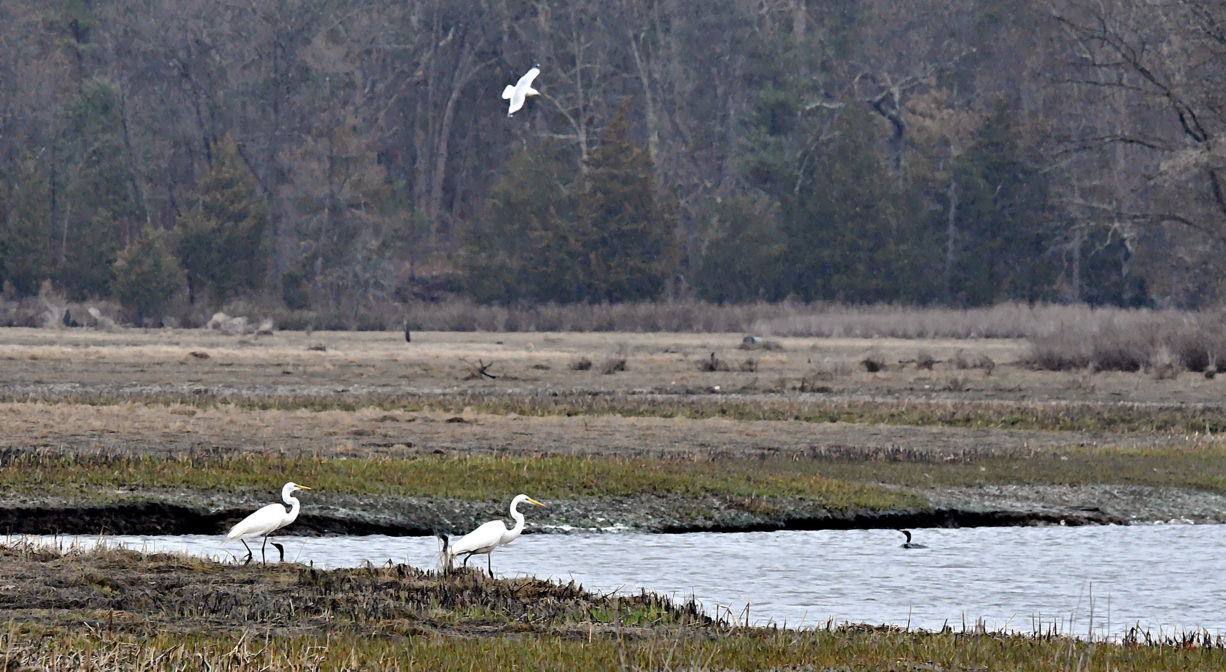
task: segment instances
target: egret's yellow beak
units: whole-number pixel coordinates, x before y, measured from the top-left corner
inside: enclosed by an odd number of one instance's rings
[[[532,504],[542,507],[547,508],[549,508],[545,505],[534,499],[530,498],[527,501]]]
[[[312,488],[305,486],[300,485],[299,484],[298,489],[303,490],[311,490]]]

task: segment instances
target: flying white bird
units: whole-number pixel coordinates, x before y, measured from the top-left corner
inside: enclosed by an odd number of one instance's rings
[[[509,105],[508,118],[523,107],[527,96],[539,95],[539,91],[532,88],[532,82],[540,73],[539,65],[535,65],[513,85],[507,85],[502,94],[502,99],[510,101]]]
[[[290,524],[297,518],[300,510],[300,502],[292,495],[298,490],[308,490],[312,489],[289,481],[282,488],[282,500],[291,506],[288,512],[279,504],[270,504],[257,510],[235,525],[226,536],[230,540],[239,539],[248,550],[244,564],[251,562],[253,554],[245,539],[263,536],[265,540],[261,547],[262,560],[266,563],[265,550],[269,537],[273,532]],[[273,543],[280,553],[280,560],[284,562],[284,550],[281,544]]]
[[[510,505],[510,515],[516,522],[512,528],[508,529],[502,520],[488,521],[450,545],[446,535],[438,534],[443,545],[440,557],[443,571],[451,569],[454,558],[464,555],[463,567],[467,567],[467,562],[472,555],[481,554],[487,555],[487,569],[493,578],[491,558],[492,551],[515,540],[523,531],[525,524],[525,516],[516,509],[519,504],[525,502],[538,506],[545,507],[545,505],[524,494],[520,494],[513,499]]]

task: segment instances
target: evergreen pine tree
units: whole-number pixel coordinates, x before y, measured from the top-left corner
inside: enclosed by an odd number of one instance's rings
[[[84,81],[76,97],[67,108],[61,151],[66,155],[67,175],[63,193],[62,262],[54,275],[69,294],[79,298],[88,295],[104,296],[110,294],[114,277],[112,269],[123,240],[123,232],[133,229],[143,217],[130,191],[130,175],[123,149],[120,97],[116,86],[106,79],[94,78]]]
[[[269,207],[259,192],[256,182],[239,155],[237,142],[227,133],[213,148],[212,165],[196,184],[197,199],[193,208],[179,218],[176,251],[186,272],[192,302],[198,301],[205,292],[211,292],[215,301],[222,302],[248,289],[260,289],[263,285],[270,251],[265,233],[269,218]]]
[[[702,235],[702,247],[693,282],[701,298],[717,302],[779,301],[787,296],[788,288],[780,281],[781,277],[777,270],[785,250],[785,240],[779,224],[780,208],[778,203],[768,197],[741,196],[724,200],[715,205]]]
[[[164,232],[147,229],[131,244],[121,252],[115,266],[115,291],[122,305],[133,314],[136,323],[142,324],[148,321],[159,321],[169,302],[186,287],[186,275],[177,258],[168,249]]]
[[[955,165],[961,203],[958,210],[960,241],[956,254],[953,283],[954,302],[968,305],[984,305],[1007,300],[1037,300],[1047,297],[1054,278],[1054,264],[1045,254],[1044,225],[1047,219],[1047,188],[1044,176],[1036,169],[1037,161],[1027,155],[1013,121],[1013,112],[1002,97],[996,104],[977,133],[974,143]]]
[[[313,302],[316,307],[327,308],[350,324],[355,324],[364,309],[385,298],[392,288],[391,280],[396,275],[394,254],[407,244],[403,218],[393,214],[394,194],[377,154],[358,130],[362,125],[355,110],[347,110],[345,115],[328,131],[301,144],[294,156],[292,175],[294,188],[307,196],[295,200],[295,226],[301,254],[296,267],[282,277],[282,295],[296,303]]]
[[[50,181],[41,174],[34,162],[30,161],[16,167],[14,174],[0,180],[6,192],[0,199],[0,283],[8,283],[19,295],[35,295],[47,273],[51,232]]]
[[[645,149],[631,142],[628,114],[633,101],[626,99],[604,130],[599,145],[589,157],[576,225],[580,289],[578,298],[590,302],[648,301],[659,296],[666,282],[677,266],[679,254],[675,218],[661,203],[655,189],[652,163]]]
[[[830,135],[801,160],[791,194],[784,196],[784,231],[788,240],[782,259],[790,277],[787,283],[794,294],[806,300],[854,301],[866,302],[908,299],[918,283],[914,257],[907,248],[923,234],[910,226],[921,218],[913,216],[911,203],[903,195],[897,181],[875,149],[878,136],[867,113],[851,109],[843,110]]]
[[[463,263],[466,290],[479,302],[513,303],[519,301],[568,303],[577,300],[579,252],[573,230],[576,205],[576,156],[571,148],[558,140],[546,140],[530,145],[510,158],[490,193],[487,204],[465,236]]]

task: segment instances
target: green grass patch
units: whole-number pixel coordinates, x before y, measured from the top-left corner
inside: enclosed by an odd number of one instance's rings
[[[503,500],[507,492],[527,492],[538,498],[604,498],[667,495],[728,497],[770,514],[772,498],[805,498],[831,511],[883,511],[927,508],[923,499],[908,489],[994,485],[1088,485],[1109,484],[1183,488],[1226,493],[1226,449],[1203,443],[1190,448],[1110,449],[1073,447],[1063,451],[1004,456],[989,453],[925,458],[923,453],[869,453],[867,457],[819,453],[793,460],[781,458],[660,459],[575,456],[447,456],[342,458],[217,454],[205,456],[150,456],[13,452],[0,456],[0,489],[16,495],[50,495],[110,501],[126,490],[151,491],[183,489],[205,492],[271,491],[287,479],[308,485],[320,493],[386,496],[415,496],[481,501]]]
[[[830,510],[886,510],[921,507],[920,498],[866,483],[852,483],[825,476],[822,463],[779,460],[655,460],[557,456],[539,457],[496,456],[391,458],[296,458],[245,455],[173,456],[22,453],[16,452],[0,457],[0,488],[12,493],[61,495],[120,488],[143,490],[178,489],[209,491],[265,490],[291,479],[319,491],[359,495],[419,496],[489,501],[504,498],[507,492],[528,492],[539,498],[609,498],[658,494],[702,496],[715,495],[745,498],[800,497],[812,500]]]
[[[6,644],[10,663],[23,669],[60,669],[67,656],[75,669],[149,671],[211,668],[241,672],[261,670],[349,670],[353,669],[461,671],[566,669],[575,672],[617,670],[797,670],[999,670],[1028,671],[1122,669],[1154,672],[1226,668],[1226,653],[1218,642],[1209,646],[1189,646],[1173,641],[1159,645],[1111,644],[1080,641],[1062,637],[920,632],[856,627],[797,632],[762,629],[735,629],[713,634],[668,629],[627,638],[601,628],[589,637],[546,635],[507,637],[459,637],[415,634],[404,624],[377,634],[267,636],[259,632],[216,634],[160,632],[146,636],[110,633],[24,632],[13,622]]]
[[[988,453],[951,457],[885,451],[867,454],[815,453],[799,459],[702,458],[686,459],[615,458],[580,456],[447,456],[343,458],[216,454],[205,456],[173,456],[29,453],[16,451],[0,456],[0,488],[13,495],[69,497],[81,501],[111,501],[130,498],[126,491],[271,492],[287,479],[311,486],[318,493],[384,496],[412,496],[481,501],[503,500],[508,492],[526,492],[538,498],[591,499],[662,495],[698,498],[712,496],[734,499],[747,509],[773,516],[779,499],[802,498],[833,512],[917,510],[928,508],[923,497],[912,493],[912,489],[1006,485],[1135,485],[1226,493],[1226,449],[1202,442],[1191,448],[1108,449],[1072,447],[1064,451],[1005,456]]]
[[[1183,488],[1226,493],[1226,450],[1212,445],[1201,445],[1194,448],[1102,449],[1074,447],[1058,452],[1045,452],[1023,457],[978,456],[952,461],[873,461],[838,459],[825,460],[822,469],[826,476],[843,482],[875,482],[910,488],[959,487],[990,485],[1062,485],[1079,486],[1104,484]]]

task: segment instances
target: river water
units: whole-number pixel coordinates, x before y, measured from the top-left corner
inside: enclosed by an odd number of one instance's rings
[[[1022,632],[1049,631],[1099,639],[1115,639],[1133,625],[1164,636],[1203,628],[1216,635],[1226,632],[1226,583],[1220,579],[1226,564],[1226,525],[1164,525],[932,529],[914,530],[915,540],[928,548],[901,549],[902,535],[892,530],[661,534],[614,533],[528,534],[493,554],[494,572],[503,577],[530,575],[565,582],[573,579],[591,591],[658,592],[678,600],[697,599],[708,612],[731,616],[740,622],[796,627],[824,626],[828,621],[896,625],[927,629],[975,627]],[[391,562],[435,568],[438,542],[428,537],[284,537],[286,559],[331,568]],[[106,537],[107,542],[147,551],[179,551],[225,560],[246,555],[241,545],[218,536]],[[98,537],[59,537],[56,543],[92,545]],[[475,557],[470,564],[484,567],[485,557]]]

